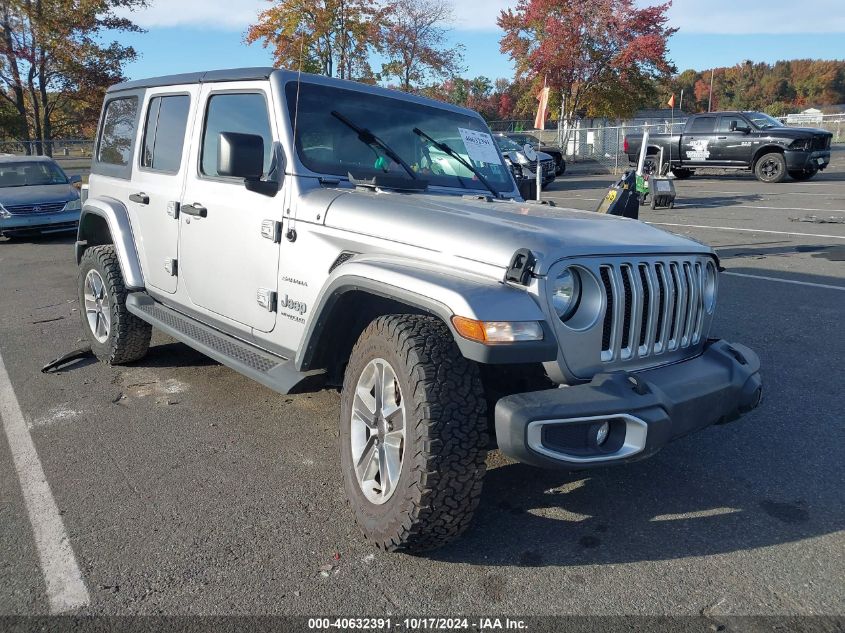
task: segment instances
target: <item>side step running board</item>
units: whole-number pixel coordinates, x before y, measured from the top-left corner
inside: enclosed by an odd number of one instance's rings
[[[279,357],[197,321],[159,303],[143,292],[135,292],[127,295],[126,306],[129,312],[196,350],[282,394],[291,393],[306,380],[323,374],[322,370],[300,372],[295,369],[292,361]]]

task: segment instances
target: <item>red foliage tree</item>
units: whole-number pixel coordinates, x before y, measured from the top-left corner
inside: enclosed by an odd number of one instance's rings
[[[505,32],[499,47],[515,61],[517,79],[531,79],[535,91],[539,91],[545,81],[561,98],[560,119],[566,123],[566,130],[582,109],[589,109],[593,100],[608,99],[608,86],[624,90],[625,86],[640,85],[645,81],[668,75],[675,70],[667,55],[667,40],[677,30],[667,27],[667,14],[672,2],[638,9],[632,0],[518,0],[515,9],[502,10],[497,23]]]

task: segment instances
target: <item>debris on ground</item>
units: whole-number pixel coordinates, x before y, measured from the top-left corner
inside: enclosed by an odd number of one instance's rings
[[[90,345],[85,345],[76,350],[72,351],[61,356],[48,363],[42,367],[41,372],[46,373],[57,370],[61,367],[72,362],[93,356],[93,355]]]
[[[801,222],[821,224],[845,224],[845,216],[830,216],[826,218],[820,217],[813,215],[807,215],[802,218],[790,217],[789,220],[793,222]]]

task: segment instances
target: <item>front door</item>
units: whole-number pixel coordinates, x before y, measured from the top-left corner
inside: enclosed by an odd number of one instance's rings
[[[261,136],[264,142],[264,177],[270,170],[274,141],[278,139],[271,93],[268,82],[238,82],[218,85],[205,84],[200,95],[201,105],[192,145],[192,170],[187,179],[182,200],[180,246],[180,275],[192,303],[199,308],[261,332],[271,332],[276,321],[275,303],[272,299],[277,291],[279,248],[274,236],[262,231],[264,223],[281,222],[283,215],[282,191],[273,197],[247,190],[242,179],[220,176],[217,169],[219,138],[220,132],[234,132]]]
[[[742,130],[752,127],[741,115],[732,114],[730,115],[721,115],[717,126],[716,141],[711,150],[711,157],[717,162],[727,165],[747,165],[751,163],[752,147],[752,134]]]

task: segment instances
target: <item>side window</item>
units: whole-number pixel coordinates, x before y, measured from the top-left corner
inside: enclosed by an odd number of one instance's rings
[[[272,137],[266,99],[261,93],[241,93],[239,94],[220,94],[211,96],[207,107],[203,134],[201,164],[201,170],[204,175],[215,177],[219,175],[217,171],[217,161],[219,142],[219,133],[224,132],[231,132],[258,135],[262,137],[264,142],[264,177],[269,172],[272,156]]]
[[[135,125],[138,103],[137,97],[114,99],[108,102],[104,116],[97,155],[97,161],[106,164],[121,166],[127,166],[131,159],[131,154],[135,132]]]
[[[715,117],[698,117],[693,122],[690,129],[690,133],[711,133],[715,131],[715,125],[716,121]]]
[[[146,168],[173,173],[179,172],[190,105],[190,97],[186,95],[155,97],[151,99],[146,118],[141,166]]]
[[[742,128],[747,126],[745,120],[740,117],[736,116],[721,116],[719,122],[719,132],[731,132],[731,123],[734,122],[736,127]]]

